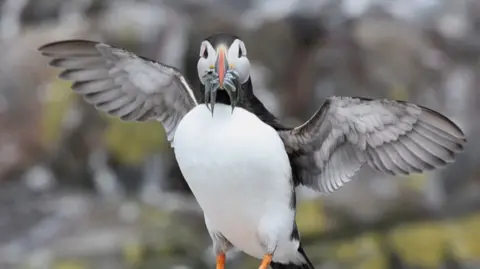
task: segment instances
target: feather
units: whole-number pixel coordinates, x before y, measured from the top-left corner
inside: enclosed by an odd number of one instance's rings
[[[330,97],[318,111],[305,123],[295,128],[288,130],[279,130],[278,132],[289,152],[296,174],[301,175],[296,183],[304,185],[323,192],[331,192],[342,186],[352,178],[360,169],[365,164],[380,172],[392,175],[407,175],[413,172],[422,172],[440,168],[454,161],[458,153],[462,151],[466,142],[466,138],[460,128],[443,115],[430,109],[407,102],[386,100],[374,100],[365,98],[345,97]],[[308,156],[319,156],[314,159]]]
[[[62,69],[59,78],[73,81],[72,90],[83,97],[87,102],[92,104],[98,109],[123,120],[134,121],[144,121],[152,119],[160,120],[167,133],[169,141],[172,141],[176,127],[185,114],[197,104],[194,94],[184,76],[177,70],[160,63],[141,57],[122,49],[98,42],[82,40],[65,40],[44,45],[38,49],[45,56],[52,58],[49,65]]]

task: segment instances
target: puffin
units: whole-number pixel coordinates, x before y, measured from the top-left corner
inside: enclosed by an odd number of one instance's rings
[[[467,142],[464,132],[451,120],[444,115],[426,107],[406,101],[362,97],[330,96],[309,119],[299,126],[287,126],[271,113],[255,95],[246,45],[238,36],[226,33],[215,33],[202,41],[199,47],[197,68],[199,85],[194,88],[179,69],[136,54],[127,50],[97,41],[75,39],[55,41],[37,48],[41,54],[50,58],[49,65],[60,69],[59,78],[73,82],[70,89],[102,113],[128,121],[143,122],[153,120],[162,125],[184,178],[203,212],[206,228],[211,238],[216,259],[216,269],[225,269],[226,254],[232,247],[259,260],[259,269],[313,269],[314,266],[304,250],[296,223],[297,193],[301,185],[323,194],[331,194],[353,179],[361,169],[367,167],[384,174],[402,176],[441,168],[454,161]]]

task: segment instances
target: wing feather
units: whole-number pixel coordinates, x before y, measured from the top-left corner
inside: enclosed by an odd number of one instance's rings
[[[128,51],[102,43],[84,40],[67,40],[47,44],[39,48],[42,54],[51,58],[50,65],[62,69],[59,78],[73,81],[72,90],[83,97],[88,103],[92,104],[99,110],[126,121],[144,121],[154,119],[160,121],[165,129],[169,141],[172,141],[176,127],[185,114],[197,104],[193,91],[184,77],[177,69],[136,55]]]
[[[297,184],[305,185],[322,192],[332,192],[344,185],[365,165],[369,166],[378,171],[392,175],[406,175],[440,168],[454,161],[458,153],[462,151],[466,141],[465,135],[458,126],[441,114],[430,109],[407,102],[347,97],[330,97],[325,103],[309,120],[299,127],[289,130],[278,130],[279,134],[285,144],[286,149],[290,156],[295,172]]]

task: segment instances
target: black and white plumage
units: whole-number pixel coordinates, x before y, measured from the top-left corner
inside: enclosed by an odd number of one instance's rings
[[[201,86],[193,89],[177,69],[102,43],[80,40],[69,40],[47,44],[39,49],[44,55],[53,58],[50,65],[64,69],[59,77],[74,81],[73,90],[102,111],[125,120],[135,121],[158,120],[164,127],[174,150],[181,171],[204,212],[206,225],[212,238],[217,256],[217,268],[223,268],[225,252],[233,246],[252,256],[263,259],[261,268],[288,269],[313,268],[301,246],[295,222],[295,191],[297,186],[303,185],[324,193],[333,192],[351,179],[365,165],[392,175],[402,175],[436,169],[454,161],[456,154],[462,150],[466,142],[463,132],[446,117],[430,109],[407,102],[348,97],[330,97],[312,117],[301,126],[290,128],[281,124],[254,95],[249,72],[250,66],[245,45],[238,37],[226,34],[216,34],[201,43],[197,68]]]

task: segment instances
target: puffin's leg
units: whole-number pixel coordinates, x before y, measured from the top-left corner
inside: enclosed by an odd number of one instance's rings
[[[207,216],[204,216],[205,221],[207,229],[212,239],[214,252],[216,256],[216,269],[223,269],[225,268],[226,256],[226,252],[230,249],[232,248],[232,244],[216,229],[213,226],[209,221]]]
[[[262,261],[260,265],[259,269],[267,269],[269,266],[272,260],[273,254],[265,254],[263,257]]]
[[[277,226],[280,223],[282,223],[282,218],[278,218],[273,215],[270,217],[264,216],[261,221],[258,227],[257,233],[257,237],[263,249],[265,254],[263,256],[259,269],[265,269],[269,268],[270,264],[272,261],[273,255],[276,249],[279,235],[279,230]]]
[[[216,269],[224,269],[225,267],[225,261],[226,257],[224,252],[221,252],[216,254]]]

